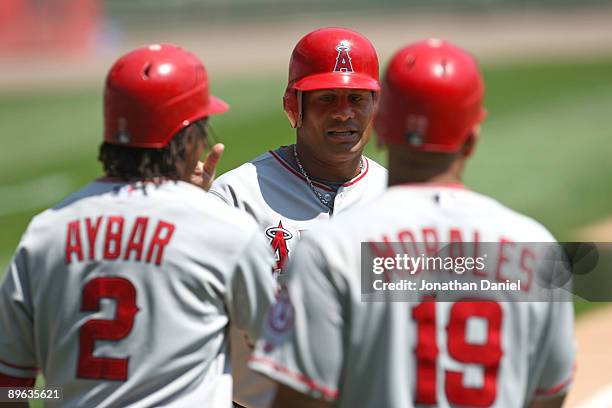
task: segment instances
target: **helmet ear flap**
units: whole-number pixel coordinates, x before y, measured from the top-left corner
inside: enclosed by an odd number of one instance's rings
[[[302,121],[301,102],[301,92],[293,89],[287,89],[283,97],[283,107],[285,112],[292,127],[296,128],[300,126]]]

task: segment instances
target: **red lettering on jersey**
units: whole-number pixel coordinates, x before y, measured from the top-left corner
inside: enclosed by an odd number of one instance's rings
[[[375,257],[386,258],[394,258],[396,253],[392,245],[389,237],[386,235],[382,237],[382,247],[375,242],[369,240],[369,246],[372,252]],[[385,282],[391,282],[391,278],[387,269],[383,264],[384,269],[383,274]]]
[[[105,240],[104,253],[104,258],[109,260],[116,259],[120,256],[121,250],[122,235],[123,231],[124,218],[120,216],[112,216],[108,217]]]
[[[290,233],[283,228],[282,221],[279,221],[278,227],[271,230],[274,234],[272,239],[270,243],[272,249],[276,256],[277,262],[276,270],[281,270],[288,257],[288,253],[289,251],[287,245],[286,240],[291,238]]]
[[[463,239],[461,230],[458,228],[451,228],[449,234],[449,256],[453,258],[463,257]]]
[[[150,263],[153,258],[153,255],[157,246],[157,254],[155,260],[156,265],[160,265],[162,261],[163,257],[164,250],[167,245],[170,241],[173,235],[175,228],[173,224],[160,220],[156,228],[151,241],[149,245],[149,249],[147,253],[146,262]]]
[[[345,42],[341,42],[336,48],[338,52],[334,69],[333,72],[353,72],[353,66],[352,68],[351,58],[349,54],[350,48],[349,44]]]
[[[101,224],[102,217],[97,217],[94,226],[92,223],[91,218],[86,218],[85,221],[86,229],[88,238],[89,250],[89,260],[93,260],[95,256],[95,244],[97,236],[97,233]]]
[[[93,354],[97,340],[112,341],[119,341],[128,336],[132,330],[135,316],[139,309],[136,302],[136,287],[127,279],[119,277],[96,277],[87,283],[83,288],[82,296],[81,311],[99,311],[102,298],[113,299],[115,304],[115,317],[111,319],[90,319],[83,324],[79,331],[79,341],[77,367],[77,378],[101,379],[113,381],[126,381],[128,377],[129,356],[124,358],[110,357],[104,357]]]
[[[436,340],[436,307],[435,298],[431,296],[427,296],[422,303],[412,309],[412,317],[417,323],[417,342],[414,350],[417,360],[416,369],[417,373],[416,378],[416,389],[415,402],[419,404],[435,405],[437,401],[436,397],[436,365],[439,351]]]
[[[520,269],[527,274],[527,282],[525,283],[521,282],[521,290],[525,291],[529,291],[530,289],[533,278],[533,274],[534,270],[532,266],[535,259],[535,254],[531,250],[527,248],[523,248],[521,252],[520,261]],[[531,261],[531,265],[527,264],[529,258]]]
[[[480,257],[479,248],[480,238],[480,234],[478,230],[475,230],[473,236],[473,249],[474,247],[473,259],[476,259]],[[479,268],[475,268],[471,270],[475,276],[484,277],[488,276],[487,275],[485,268],[481,271],[477,269]]]
[[[437,230],[434,228],[422,228],[423,241],[425,246],[426,255],[431,257],[437,254],[439,250],[439,236]]]
[[[78,261],[82,261],[83,257],[82,246],[80,232],[80,223],[78,219],[69,223],[67,227],[65,259],[66,264],[70,264],[72,261],[71,257],[73,253],[77,255],[76,256]]]
[[[499,243],[499,257],[497,262],[496,271],[496,278],[498,282],[503,282],[507,279],[502,275],[502,269],[504,264],[508,262],[509,258],[506,255],[504,251],[506,247],[510,245],[513,246],[514,242],[504,237],[501,237]]]
[[[384,235],[381,242],[382,246],[377,245],[378,243],[373,241],[369,241],[368,243],[374,255],[378,257],[394,257],[395,251],[391,243],[392,242],[388,236]]]
[[[407,254],[411,253],[408,248],[406,244],[410,242],[412,245],[412,252],[413,256],[418,256],[418,250],[415,237],[412,231],[408,229],[405,229],[398,232],[397,235],[398,240],[402,245],[403,250]]]
[[[462,237],[462,233],[460,229],[458,228],[451,228],[449,232],[449,242],[452,243],[460,243],[464,242]]]
[[[501,345],[501,332],[503,311],[499,303],[488,301],[479,302],[460,302],[454,303],[450,311],[447,329],[448,354],[456,361],[465,364],[476,364],[481,365],[484,376],[483,383],[480,387],[465,386],[464,371],[445,370],[445,391],[449,403],[463,406],[476,407],[488,407],[494,403],[497,393],[497,382],[500,363],[503,353]],[[473,318],[486,319],[487,327],[486,343],[482,344],[475,344],[468,342],[467,335],[468,321]]]
[[[137,217],[133,226],[124,255],[124,260],[128,260],[132,251],[136,252],[135,260],[140,261],[142,257],[143,248],[144,244],[146,231],[149,219],[146,217]]]
[[[419,257],[419,252],[416,241],[414,233],[409,229],[405,229],[397,232],[397,240],[401,243],[404,253],[410,256],[415,257]],[[422,264],[419,264],[418,269],[412,272],[415,275],[419,274],[422,270]],[[409,241],[412,245],[412,252],[408,247]]]

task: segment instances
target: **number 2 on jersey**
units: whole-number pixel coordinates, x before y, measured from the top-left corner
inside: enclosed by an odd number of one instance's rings
[[[446,396],[449,403],[468,406],[481,407],[490,406],[495,401],[497,389],[497,374],[502,355],[501,342],[501,335],[502,309],[498,303],[490,301],[483,301],[479,302],[470,301],[454,303],[451,307],[447,329],[447,348],[449,356],[460,363],[469,364],[476,364],[482,366],[484,379],[481,387],[467,387],[463,385],[464,372],[445,370],[444,387]],[[416,403],[423,404],[437,404],[436,385],[436,368],[439,349],[436,340],[436,303],[432,301],[425,301],[412,309],[412,317],[417,323],[417,345],[415,349],[417,364]],[[487,326],[487,337],[484,344],[471,344],[467,342],[467,323],[469,319],[474,317],[486,320]]]
[[[83,324],[79,332],[79,351],[77,367],[77,377],[81,378],[123,381],[127,380],[128,365],[129,357],[121,358],[95,357],[93,353],[96,340],[104,340],[117,341],[126,337],[132,330],[135,314],[139,311],[136,302],[136,290],[132,283],[127,279],[119,277],[99,277],[91,280],[83,287],[81,311],[98,311],[100,307],[100,299],[105,298],[115,299],[116,305],[116,311],[114,320],[92,319]]]

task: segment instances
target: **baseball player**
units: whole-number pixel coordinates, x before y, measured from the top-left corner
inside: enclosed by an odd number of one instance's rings
[[[360,242],[418,242],[430,245],[455,241],[506,242],[518,246],[532,242],[553,242],[551,234],[539,223],[461,185],[462,170],[475,149],[479,134],[478,126],[486,114],[482,106],[484,87],[478,67],[471,55],[446,41],[429,40],[404,47],[394,56],[387,71],[382,91],[380,110],[375,123],[378,135],[389,147],[389,190],[374,202],[338,216],[334,221],[316,226],[301,242],[289,265],[287,287],[269,313],[263,337],[258,341],[249,366],[279,383],[274,407],[408,407],[412,406],[465,407],[559,407],[570,385],[573,371],[573,310],[571,302],[552,303],[479,301],[455,302],[361,302]],[[521,274],[526,266],[504,257],[504,274]]]
[[[231,391],[226,332],[229,321],[254,336],[261,325],[261,317],[274,296],[274,281],[270,273],[274,258],[256,223],[247,214],[224,205],[188,181],[206,143],[206,122],[209,116],[227,111],[228,105],[209,94],[206,69],[194,55],[170,43],[140,48],[121,57],[108,72],[104,100],[105,132],[99,155],[106,174],[32,220],[19,245],[0,288],[0,386],[32,386],[39,370],[43,372],[47,387],[62,387],[63,401],[48,400],[50,406],[114,407],[197,406],[231,407]]]
[[[210,192],[228,204],[251,214],[259,223],[262,235],[267,239],[276,256],[275,274],[281,274],[283,266],[300,238],[307,233],[314,220],[325,220],[381,193],[386,185],[386,169],[361,154],[369,138],[379,89],[378,59],[374,48],[367,38],[354,31],[342,28],[323,28],[308,33],[296,45],[290,59],[288,84],[283,99],[284,109],[297,134],[296,143],[266,153],[218,178],[213,184]],[[236,401],[248,407],[267,407],[272,397],[271,384],[261,377],[249,374],[246,362],[251,351],[240,333],[232,332],[233,351],[232,356]]]

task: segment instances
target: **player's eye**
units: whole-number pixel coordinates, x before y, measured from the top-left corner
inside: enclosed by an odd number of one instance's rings
[[[359,95],[351,95],[350,98],[351,102],[355,103],[359,103],[360,102],[364,99],[363,96]]]
[[[320,96],[319,99],[322,102],[329,103],[334,101],[335,97],[333,94],[324,94]]]

